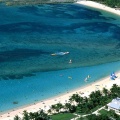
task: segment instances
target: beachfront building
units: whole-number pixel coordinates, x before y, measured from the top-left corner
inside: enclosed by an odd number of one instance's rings
[[[115,112],[119,112],[120,110],[120,98],[116,97],[118,98],[113,99],[107,106],[108,106],[108,110],[113,109],[111,110],[115,110]]]

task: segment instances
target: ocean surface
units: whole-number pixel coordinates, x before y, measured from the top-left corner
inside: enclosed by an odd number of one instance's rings
[[[12,109],[41,100],[66,92],[90,83],[107,76],[112,72],[115,71],[115,72],[120,70],[120,16],[115,15],[104,11],[91,8],[83,6],[76,4],[50,4],[46,5],[24,6],[5,6],[1,4],[0,7],[0,97],[0,112]],[[52,53],[61,52],[65,52],[67,51],[70,53],[62,56],[51,56]],[[84,80],[88,75],[92,76],[86,84]],[[68,62],[72,60],[71,64]]]

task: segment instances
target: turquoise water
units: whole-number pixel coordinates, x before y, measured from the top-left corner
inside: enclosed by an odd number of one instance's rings
[[[78,88],[93,82],[99,79],[107,76],[110,75],[111,72],[120,70],[120,62],[114,62],[112,63],[102,64],[100,65],[88,67],[73,68],[69,69],[56,71],[46,72],[41,72],[34,75],[36,76],[30,77],[24,77],[23,79],[17,80],[18,79],[12,80],[1,80],[0,83],[0,90],[1,88],[0,95],[1,95],[0,100],[1,105],[0,108],[1,112],[7,110],[19,107],[24,105],[33,103],[41,100],[41,101],[50,97],[51,97],[55,96],[59,94],[66,93],[71,90]],[[87,83],[83,81],[89,75],[91,77]],[[13,102],[16,102],[17,100],[18,104],[13,104]],[[71,77],[72,79],[68,78]]]
[[[116,15],[95,9],[89,8],[75,4],[58,4],[54,5],[49,5],[27,6],[21,6],[9,7],[2,5],[0,7],[0,69],[0,95],[2,96],[0,99],[0,111],[3,111],[15,108],[30,103],[63,93],[69,90],[85,85],[84,81],[85,77],[89,74],[91,78],[88,83],[92,82],[100,78],[104,77],[108,75],[113,71],[118,71],[120,67],[120,21],[120,17]],[[62,56],[51,56],[51,54],[56,52],[60,52],[63,51],[69,51],[70,53],[66,55]],[[72,64],[68,64],[70,59],[72,59]],[[18,104],[13,104],[14,101],[18,101]],[[67,78],[70,76],[72,79]]]

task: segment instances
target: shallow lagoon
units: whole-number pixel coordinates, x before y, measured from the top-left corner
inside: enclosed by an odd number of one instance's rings
[[[60,4],[54,5],[49,5],[30,6],[12,7],[0,6],[0,21],[1,19],[0,28],[0,77],[1,79],[0,84],[1,94],[0,102],[2,105],[0,109],[1,111],[11,109],[28,103],[32,103],[37,100],[41,100],[58,94],[63,93],[68,90],[74,89],[80,86],[85,85],[84,81],[85,77],[89,74],[91,78],[89,82],[92,82],[100,78],[104,77],[108,75],[113,71],[118,71],[120,67],[119,59],[120,51],[120,17],[106,12],[94,10],[86,7],[75,4]],[[51,56],[51,53],[59,52],[61,51],[68,51],[71,53],[63,56]],[[72,64],[68,64],[70,59],[72,59]],[[18,104],[13,104],[14,101],[18,101]],[[68,79],[69,76],[71,76],[72,80]]]

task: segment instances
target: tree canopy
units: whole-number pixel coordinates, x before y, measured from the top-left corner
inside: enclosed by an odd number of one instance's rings
[[[102,3],[107,5],[111,7],[120,7],[120,0],[91,0],[93,1]]]

